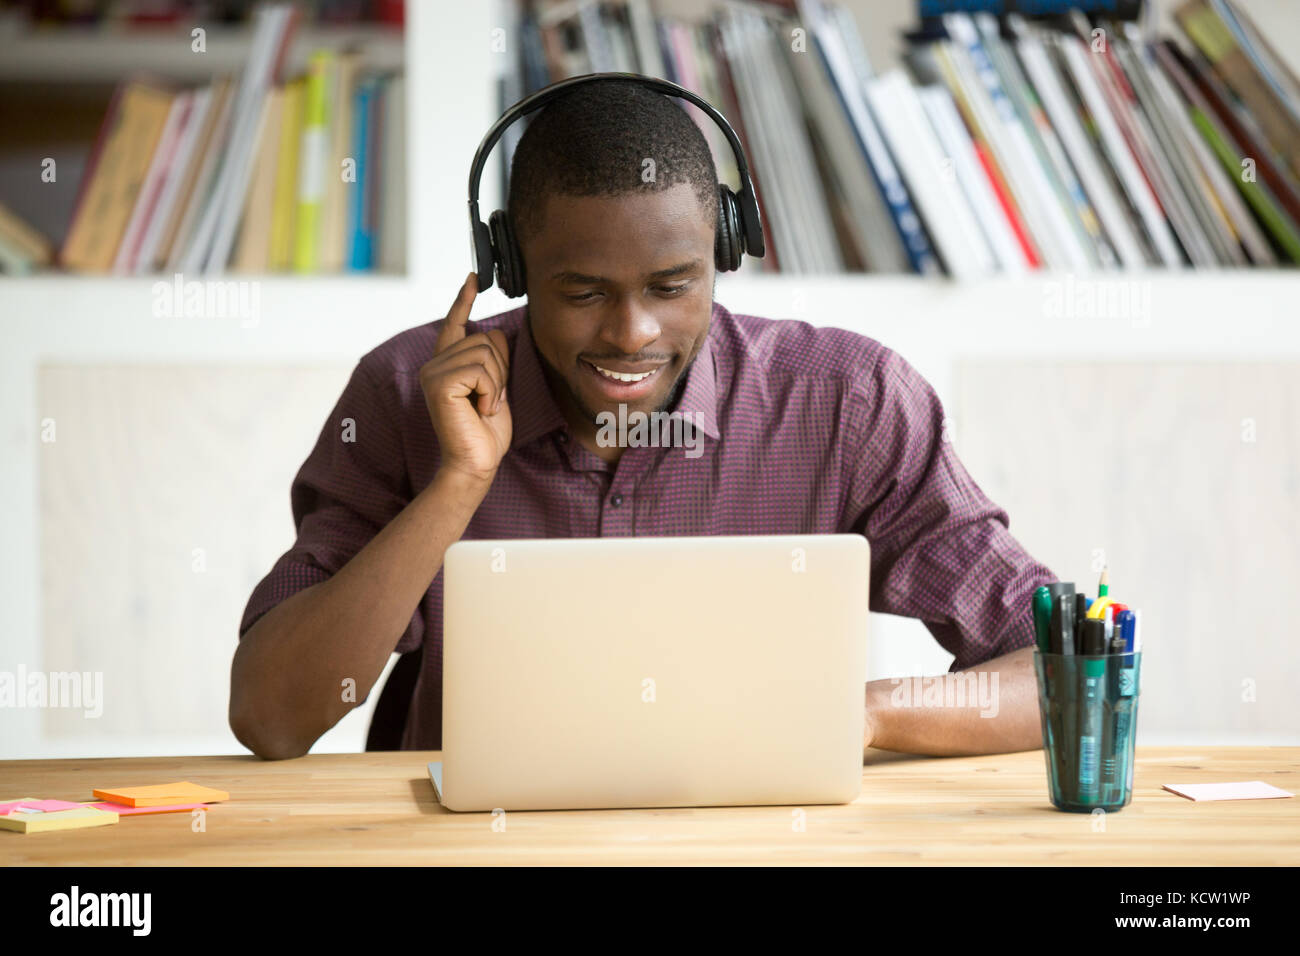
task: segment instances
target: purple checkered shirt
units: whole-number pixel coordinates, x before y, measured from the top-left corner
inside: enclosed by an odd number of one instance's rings
[[[608,464],[574,440],[549,390],[525,318],[526,306],[475,322],[474,331],[502,328],[512,349],[508,394],[513,420],[512,444],[465,534],[465,539],[859,533],[871,541],[870,610],[921,619],[960,669],[1031,644],[1030,594],[1057,576],[1026,553],[1009,532],[1007,515],[982,493],[943,436],[944,411],[929,384],[900,356],[872,339],[840,329],[734,314],[715,302],[709,334],[690,370],[676,409],[700,425],[702,452],[676,447],[628,447],[616,464]],[[240,624],[240,637],[267,611],[294,593],[329,578],[394,518],[435,475],[440,456],[419,380],[419,368],[432,357],[442,319],[395,335],[362,358],[291,486],[291,505],[298,538],[253,591]],[[424,646],[422,664],[402,738],[402,749],[441,749],[442,694],[442,572],[438,573],[394,648],[403,653]],[[344,418],[355,420],[355,441],[341,441]]]

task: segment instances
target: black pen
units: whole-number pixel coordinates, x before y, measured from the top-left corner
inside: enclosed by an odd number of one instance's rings
[[[1082,646],[1082,636],[1083,623],[1086,619],[1089,602],[1087,595],[1083,593],[1076,594],[1074,629],[1075,648]]]

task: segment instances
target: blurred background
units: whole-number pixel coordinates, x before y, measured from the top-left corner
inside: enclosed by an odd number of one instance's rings
[[[717,299],[732,311],[839,326],[879,339],[915,365],[939,392],[960,457],[1032,553],[1090,594],[1108,564],[1114,597],[1142,610],[1145,665],[1139,728],[1142,743],[1300,743],[1300,632],[1286,606],[1300,567],[1300,8],[1277,0],[707,2],[680,0],[225,2],[0,2],[0,509],[0,683],[38,672],[102,675],[102,714],[0,699],[0,758],[238,753],[226,721],[231,656],[248,594],[294,539],[288,489],[359,357],[398,331],[442,317],[470,266],[465,211],[467,168],[483,133],[509,103],[566,75],[618,69],[667,77],[709,98],[741,134],[761,201],[770,254],[718,280]],[[945,672],[952,661],[920,622],[873,615],[867,679]],[[317,743],[316,752],[362,749],[376,693]],[[519,123],[498,147],[482,183],[482,216],[501,206]],[[715,128],[700,117],[723,179],[736,188],[735,165]],[[494,289],[478,297],[475,319],[518,306]]]

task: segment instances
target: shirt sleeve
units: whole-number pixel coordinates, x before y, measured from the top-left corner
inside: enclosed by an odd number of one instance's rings
[[[1037,586],[1058,580],[1053,572],[1030,556],[1010,533],[1007,513],[987,498],[962,465],[947,434],[943,407],[928,382],[896,353],[884,348],[877,361],[853,382],[846,399],[847,525],[871,543],[871,611],[919,618],[943,647],[956,657],[950,668],[957,671],[1034,643],[1030,596]]]
[[[321,431],[318,440],[293,481],[290,494],[292,514],[297,533],[295,544],[278,559],[252,592],[238,631],[241,639],[262,615],[292,595],[333,576],[411,501],[393,389],[381,387],[363,359],[356,368]],[[426,628],[420,603],[394,649],[402,654],[420,646]]]

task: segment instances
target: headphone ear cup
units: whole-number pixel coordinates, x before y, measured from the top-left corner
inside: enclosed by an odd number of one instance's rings
[[[474,255],[474,264],[477,277],[478,292],[483,292],[493,284],[494,270],[493,254],[491,234],[488,226],[480,221],[474,221],[471,231]]]
[[[734,271],[739,267],[742,253],[742,242],[739,232],[739,222],[735,196],[728,186],[719,183],[718,192],[718,218],[715,243],[715,264],[717,271],[723,272]]]
[[[489,217],[489,228],[495,253],[499,284],[503,292],[509,297],[518,297],[524,295],[526,288],[522,259],[508,217],[504,211],[498,209]]]

